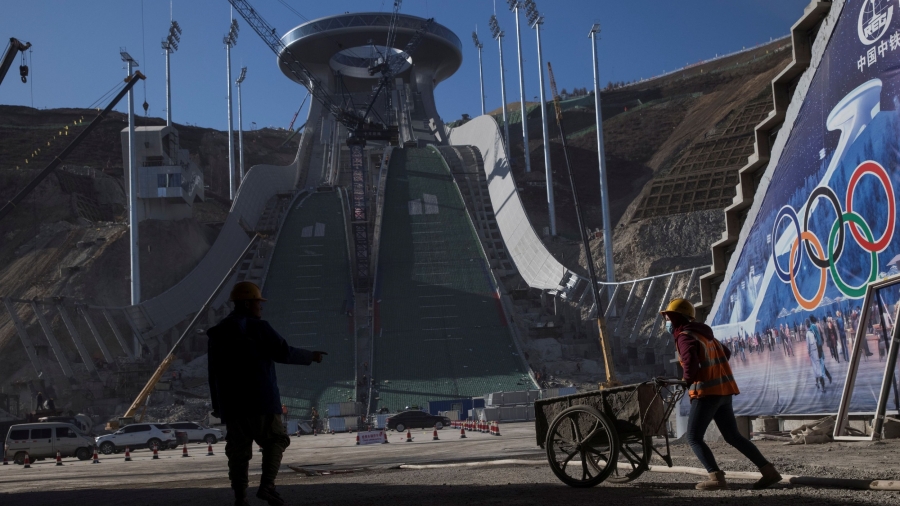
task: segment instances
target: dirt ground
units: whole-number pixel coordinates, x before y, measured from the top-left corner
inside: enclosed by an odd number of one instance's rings
[[[390,445],[355,446],[353,434],[294,437],[284,459],[277,486],[289,504],[378,504],[419,505],[436,501],[480,505],[509,504],[575,504],[586,501],[626,504],[706,505],[711,504],[788,504],[793,505],[898,504],[900,492],[814,488],[783,483],[762,491],[751,490],[752,480],[733,479],[727,491],[701,492],[694,489],[698,476],[649,471],[632,483],[621,485],[605,483],[591,489],[574,489],[563,484],[550,471],[542,451],[535,442],[533,425],[529,423],[503,424],[501,437],[472,433],[463,441],[449,428],[440,432],[440,441],[432,441],[431,432],[415,431],[413,443],[405,443],[405,435],[390,433]],[[223,444],[216,444],[210,458],[202,445],[190,445],[191,458],[182,458],[179,450],[163,452],[161,460],[153,461],[146,450],[134,451],[133,462],[124,463],[122,454],[104,456],[100,465],[66,459],[62,468],[46,460],[33,465],[30,471],[15,465],[0,467],[0,504],[61,505],[89,503],[96,505],[145,504],[199,505],[231,504]],[[789,446],[764,440],[757,443],[763,453],[785,473],[805,476],[871,479],[900,479],[899,440],[882,442],[834,443],[825,445]],[[753,466],[725,443],[713,443],[711,447],[726,471],[751,471]],[[671,447],[675,466],[700,466],[686,445]],[[258,453],[251,462],[251,485],[255,486],[260,462]],[[433,469],[400,468],[407,464],[437,464]],[[487,465],[482,463],[510,458],[508,465]],[[250,504],[264,504],[251,496]],[[665,465],[657,458],[654,465]]]

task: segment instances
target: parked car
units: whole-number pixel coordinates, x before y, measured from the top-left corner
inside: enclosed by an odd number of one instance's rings
[[[387,419],[386,426],[388,430],[396,430],[401,433],[409,428],[429,428],[433,427],[439,430],[445,426],[449,426],[451,421],[448,417],[432,415],[426,412],[418,410],[409,410],[393,415]]]
[[[177,422],[167,424],[175,430],[187,432],[188,442],[197,442],[201,441],[210,444],[215,444],[219,441],[224,439],[224,434],[220,429],[206,427],[194,422]]]
[[[81,460],[91,459],[94,440],[90,437],[83,433],[75,426],[69,423],[51,422],[39,423],[19,424],[11,426],[8,432],[5,443],[5,451],[7,458],[12,458],[16,464],[23,464],[26,453],[32,461],[55,457],[57,450],[63,458],[74,456]]]
[[[110,454],[124,450],[125,446],[130,449],[145,448],[152,448],[155,444],[160,449],[174,447],[177,443],[175,431],[165,424],[159,423],[136,423],[124,427],[111,434],[96,437],[96,443],[102,453]]]

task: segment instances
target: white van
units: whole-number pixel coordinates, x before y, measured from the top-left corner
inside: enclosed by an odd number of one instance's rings
[[[23,464],[26,452],[31,462],[48,458],[55,458],[57,450],[64,457],[74,456],[81,460],[89,460],[92,456],[94,439],[84,434],[72,424],[55,422],[44,423],[32,423],[15,425],[11,426],[5,441],[5,454],[8,459],[12,459],[16,464]]]

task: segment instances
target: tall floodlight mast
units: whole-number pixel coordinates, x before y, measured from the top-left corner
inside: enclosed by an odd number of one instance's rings
[[[231,65],[231,60],[230,56],[231,48],[236,45],[239,28],[238,23],[236,19],[232,19],[228,34],[223,39],[226,48],[227,70],[227,82],[228,86],[227,97],[228,127],[228,152],[229,174],[229,199],[233,201],[235,191],[234,176],[235,172],[234,153],[233,130],[233,121],[232,117],[233,113],[231,92],[232,88]]]
[[[480,41],[476,32],[473,31],[472,35],[473,41],[477,50],[478,50],[479,64],[480,89],[481,93],[481,107],[482,115],[486,115],[485,104],[484,83],[483,76],[482,53],[483,45]]]
[[[612,230],[609,206],[609,194],[602,123],[601,99],[599,85],[599,68],[596,41],[597,35],[601,32],[600,24],[593,24],[589,34],[592,42],[594,77],[595,110],[598,148],[600,188],[603,220],[606,278],[607,282],[611,283],[615,281],[615,269],[614,264]]]
[[[165,52],[166,64],[166,125],[170,127],[172,123],[171,106],[171,93],[170,70],[170,54],[174,53],[178,49],[178,45],[182,31],[177,21],[172,20],[170,26],[168,35],[162,43],[162,48]]]
[[[507,105],[505,79],[505,71],[503,61],[502,43],[505,33],[500,28],[496,16],[492,15],[489,21],[489,26],[492,33],[492,37],[498,41],[500,66],[501,88],[502,114],[507,156],[509,156],[510,146],[509,129],[507,115]]]
[[[133,88],[128,91],[128,156],[129,164],[128,168],[129,180],[128,205],[129,225],[130,263],[131,287],[131,304],[136,305],[141,302],[140,289],[139,238],[138,228],[139,222],[137,207],[138,178],[136,162]],[[120,52],[121,60],[126,63],[128,79],[131,79],[134,68],[139,66],[138,62],[131,57],[123,48]],[[136,334],[133,343],[136,357],[141,355],[141,347]]]
[[[544,21],[544,16],[539,13],[533,0],[525,0],[526,15],[529,24],[537,33],[537,46],[539,65],[539,83],[540,91],[539,95],[542,117],[545,172],[550,235],[554,237],[557,235],[556,226],[555,205],[553,187],[553,177],[551,167],[550,146],[544,83],[541,35],[541,27]]]
[[[247,67],[242,67],[241,72],[236,82],[238,90],[238,107],[239,111],[238,115],[239,123],[238,135],[239,141],[239,168],[240,172],[239,185],[242,183],[244,176],[244,155],[242,129],[242,100],[241,85],[245,78],[246,77]]]
[[[523,61],[519,16],[519,9],[523,6],[522,2],[515,0],[507,0],[510,10],[514,13],[516,22],[516,30],[518,54],[518,64],[520,95],[520,102],[522,123],[523,143],[523,147],[525,162],[525,172],[531,172],[530,152],[527,117],[527,109],[524,80]]]

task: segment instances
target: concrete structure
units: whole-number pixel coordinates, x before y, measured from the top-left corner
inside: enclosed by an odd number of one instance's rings
[[[135,128],[135,154],[137,178],[136,218],[138,222],[148,219],[171,220],[190,218],[192,214],[193,204],[204,200],[203,172],[190,160],[189,151],[180,148],[179,135],[177,130],[170,126],[150,126]],[[122,130],[123,162],[128,166],[128,128]],[[126,173],[126,184],[130,185],[130,174]]]

